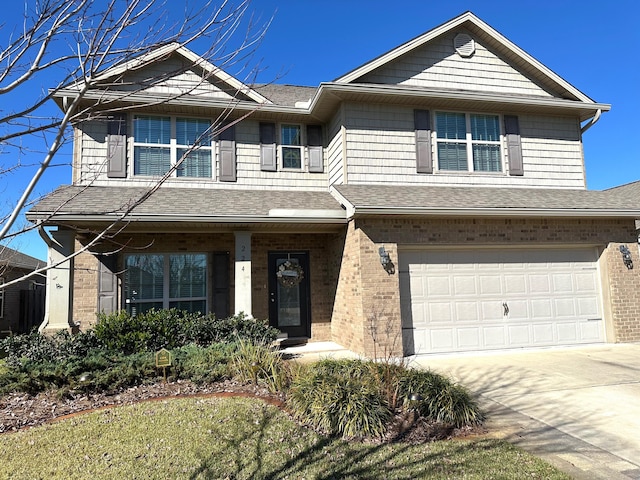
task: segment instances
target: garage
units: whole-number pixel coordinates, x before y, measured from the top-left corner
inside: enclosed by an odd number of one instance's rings
[[[491,350],[598,343],[605,341],[596,248],[504,248],[399,250],[399,277],[404,351],[406,355],[415,354]]]

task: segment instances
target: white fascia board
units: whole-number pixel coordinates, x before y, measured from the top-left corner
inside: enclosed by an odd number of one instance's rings
[[[258,223],[316,224],[346,224],[347,220],[344,211],[334,211],[333,215],[305,216],[291,216],[287,215],[277,216],[218,216],[196,215],[192,216],[186,215],[130,214],[123,218],[117,214],[91,214],[87,215],[77,214],[66,214],[40,213],[27,215],[29,221],[34,222],[45,218],[47,223],[68,222],[82,222],[109,223],[120,220],[124,223],[131,222],[183,223],[226,223],[230,224],[237,223],[245,224]]]
[[[115,76],[121,75],[129,71],[141,68],[169,54],[176,53],[182,56],[194,65],[201,68],[238,91],[246,95],[250,98],[258,103],[271,104],[269,100],[245,84],[226,72],[177,42],[173,42],[158,48],[146,54],[110,68],[103,72],[94,79],[94,82],[99,83]],[[81,89],[80,88],[84,81],[80,80],[63,89],[65,90]]]
[[[593,100],[513,43],[497,31],[470,12],[466,12],[461,15],[411,40],[344,75],[335,80],[336,83],[351,83],[360,77],[417,48],[448,31],[452,30],[467,22],[471,23],[508,49],[522,61],[531,65],[543,75],[548,77],[585,103],[593,103]]]
[[[346,217],[349,218],[353,217],[355,215],[356,211],[355,205],[353,204],[337,190],[334,186],[330,186],[329,191],[332,196],[345,208],[346,212]]]
[[[411,96],[428,99],[460,100],[469,101],[479,101],[489,103],[506,103],[516,105],[565,108],[582,110],[586,109],[607,111],[611,110],[611,104],[596,103],[590,100],[586,102],[565,99],[538,97],[531,97],[513,96],[479,92],[448,91],[444,90],[417,88],[415,87],[392,85],[322,83],[311,104],[311,110],[315,105],[324,91],[328,93],[335,92],[380,94],[404,96]]]
[[[605,217],[628,218],[639,218],[640,210],[594,209],[571,209],[513,208],[504,207],[488,208],[429,208],[423,207],[405,208],[367,206],[369,207],[356,207],[354,216],[363,215],[432,216],[463,216],[486,217],[580,217]]]

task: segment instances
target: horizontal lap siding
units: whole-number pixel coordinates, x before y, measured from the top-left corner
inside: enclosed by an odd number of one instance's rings
[[[584,188],[585,184],[578,119],[561,117],[519,115],[524,161],[524,175],[516,177],[508,176],[506,171],[497,174],[456,172],[452,173],[437,171],[433,174],[420,174],[416,173],[415,140],[413,109],[383,105],[351,104],[345,107],[347,134],[348,183],[427,185],[489,185],[566,188]],[[436,145],[433,140],[434,159]]]
[[[265,172],[260,169],[259,123],[255,121],[247,121],[236,125],[237,182],[222,182],[218,181],[219,167],[219,159],[216,153],[213,168],[215,179],[183,178],[169,178],[165,184],[180,187],[223,188],[293,189],[308,190],[325,190],[328,184],[328,175],[326,170],[322,173],[310,173],[306,171],[307,154],[305,148],[305,167],[299,171],[284,171],[279,167],[277,172]],[[106,167],[107,145],[106,141],[107,125],[106,121],[88,121],[80,125],[81,169],[79,184],[90,184],[98,186],[145,186],[150,184],[150,177],[131,177],[118,180],[106,178]],[[132,172],[133,153],[132,138],[129,134],[129,145],[127,158],[128,172]],[[328,154],[325,150],[325,162]],[[214,149],[217,154],[217,144]]]
[[[457,31],[446,34],[439,38],[360,78],[358,82],[402,85],[433,88],[473,90],[473,91],[509,93],[523,95],[550,96],[552,95],[533,82],[502,59],[476,41],[476,51],[470,58],[462,58],[454,51],[453,42]]]
[[[341,122],[342,110],[339,110],[332,118],[327,128],[328,132],[328,145],[326,153],[328,164],[328,180],[330,185],[344,183],[344,174],[342,150],[344,140],[342,136],[342,126]]]

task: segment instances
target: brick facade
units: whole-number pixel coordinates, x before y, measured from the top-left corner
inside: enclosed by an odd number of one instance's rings
[[[640,341],[640,297],[636,293],[640,288],[640,261],[633,220],[615,219],[522,219],[500,218],[475,219],[471,218],[371,218],[355,219],[349,223],[345,232],[325,233],[252,233],[252,313],[257,318],[268,319],[268,253],[274,251],[308,252],[311,308],[311,341],[332,340],[354,351],[370,357],[402,354],[402,336],[398,272],[388,274],[381,265],[378,249],[383,246],[396,264],[399,248],[410,246],[496,246],[503,245],[527,247],[554,246],[593,246],[601,249],[600,265],[604,314],[607,327],[607,341],[619,342]],[[228,233],[171,233],[126,235],[126,251],[164,252],[229,252],[230,306],[234,312],[234,234]],[[97,305],[97,260],[90,254],[84,253],[75,258],[73,312],[74,320],[86,327],[94,324]],[[628,244],[637,267],[631,270],[624,267],[619,250],[621,244]],[[120,254],[120,268],[124,257]]]

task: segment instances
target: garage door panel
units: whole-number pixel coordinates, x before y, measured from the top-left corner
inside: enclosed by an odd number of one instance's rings
[[[557,326],[558,337],[558,341],[564,343],[576,343],[578,339],[578,327],[577,322],[570,322],[566,323],[559,323]]]
[[[477,350],[481,346],[480,333],[480,328],[476,327],[457,328],[457,344],[459,348],[467,350]]]
[[[502,294],[502,280],[500,276],[496,274],[497,275],[481,275],[478,277],[479,281],[479,295],[497,295]]]
[[[553,323],[549,322],[550,323],[542,323],[533,325],[532,329],[533,339],[533,343],[538,346],[549,345],[553,344],[555,340],[554,331],[555,329]]]
[[[476,277],[473,275],[455,275],[453,278],[453,291],[455,295],[471,295],[475,296],[478,292],[476,281]]]
[[[474,301],[456,301],[455,304],[455,322],[457,323],[480,322],[482,317],[480,314],[478,307],[478,303]]]
[[[504,275],[505,290],[505,294],[510,295],[515,295],[519,294],[523,295],[527,293],[527,279],[525,273],[518,275],[512,274],[508,274]]]
[[[549,294],[551,291],[551,281],[548,274],[529,274],[528,277],[529,293],[534,294]]]
[[[490,299],[485,301],[481,301],[477,302],[480,304],[481,319],[485,321],[500,322],[504,316],[502,302],[498,300],[494,299]]]
[[[508,313],[507,317],[508,321],[518,321],[527,320],[530,318],[529,305],[529,300],[514,300],[512,299],[507,301]]]
[[[529,325],[507,325],[508,338],[508,342],[510,346],[526,346],[531,344],[529,329]]]
[[[450,351],[454,350],[454,346],[455,344],[454,340],[455,330],[450,328],[451,329],[434,329],[430,331],[430,345],[429,345],[432,351]]]
[[[431,276],[426,279],[426,289],[427,295],[431,297],[436,296],[450,296],[452,292],[450,277],[446,276]]]
[[[450,302],[431,302],[428,306],[428,318],[425,324],[435,324],[433,325],[442,324],[448,324],[456,322],[456,318],[452,311],[454,307]]]
[[[521,347],[596,342],[604,341],[604,330],[601,314],[599,283],[595,249],[557,249],[544,249],[426,250],[422,252],[400,252],[399,264],[407,266],[400,274],[403,327],[415,328],[415,334],[404,336],[416,348],[424,349],[423,353]],[[508,306],[508,315],[504,314],[503,303]]]
[[[553,307],[551,299],[547,298],[535,298],[537,299],[532,299],[530,303],[531,307],[531,315],[532,319],[537,320],[546,320],[552,317],[553,313]]]
[[[506,331],[504,326],[495,326],[491,327],[484,327],[482,332],[484,341],[484,346],[488,348],[504,348],[507,346],[506,335],[507,337]]]
[[[583,317],[599,317],[599,307],[598,302],[593,298],[587,297],[585,298],[577,298],[575,301],[577,305],[578,316]]]

